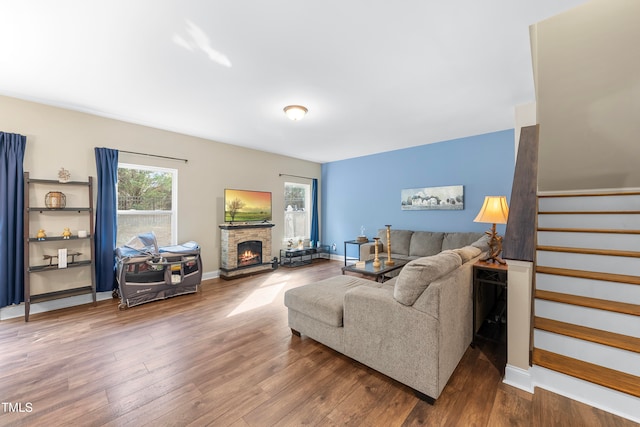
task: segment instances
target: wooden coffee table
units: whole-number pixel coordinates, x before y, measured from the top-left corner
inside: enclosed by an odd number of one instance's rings
[[[409,262],[406,260],[393,260],[395,265],[387,266],[384,260],[380,259],[381,266],[378,268],[373,268],[373,260],[367,261],[366,260],[364,268],[357,268],[355,263],[341,268],[343,276],[347,272],[355,273],[372,278],[378,282],[382,283],[387,279],[386,274],[390,272],[401,268]]]

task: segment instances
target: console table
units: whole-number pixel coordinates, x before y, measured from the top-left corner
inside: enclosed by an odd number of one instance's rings
[[[330,247],[327,245],[321,245],[317,247],[308,247],[300,249],[295,248],[287,249],[280,249],[280,265],[287,267],[294,267],[311,264],[314,259],[330,259]]]
[[[508,271],[507,265],[478,261],[473,266],[473,340],[475,344],[476,338],[482,338],[497,342],[506,342],[507,275]]]

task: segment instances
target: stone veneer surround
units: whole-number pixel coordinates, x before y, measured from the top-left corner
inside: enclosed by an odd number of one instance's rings
[[[223,224],[219,225],[221,232],[221,258],[220,277],[227,279],[260,272],[273,269],[272,260],[272,228],[275,224],[265,223],[259,223],[257,224]],[[237,248],[239,243],[253,240],[262,242],[262,264],[258,264],[245,267],[238,267],[238,257]]]

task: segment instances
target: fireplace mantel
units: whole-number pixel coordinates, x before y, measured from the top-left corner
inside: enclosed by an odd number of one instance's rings
[[[275,224],[269,223],[226,223],[224,224],[220,224],[218,228],[228,230],[234,229],[253,228],[270,228],[275,226]]]

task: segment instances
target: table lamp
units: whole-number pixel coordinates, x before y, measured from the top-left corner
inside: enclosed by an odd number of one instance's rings
[[[488,262],[492,261],[501,264],[507,264],[499,256],[502,251],[502,242],[503,238],[496,233],[496,224],[506,224],[508,218],[509,208],[506,200],[506,196],[486,196],[483,204],[474,222],[487,223],[491,223],[493,228],[485,233],[490,237],[489,243],[490,253],[486,260]]]

